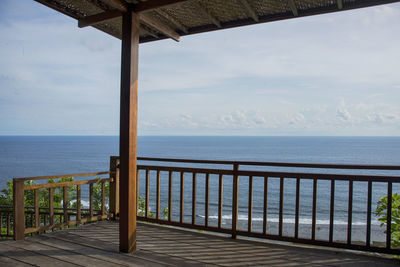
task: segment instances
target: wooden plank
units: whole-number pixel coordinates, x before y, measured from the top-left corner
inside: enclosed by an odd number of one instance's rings
[[[279,236],[282,237],[283,233],[283,218],[284,200],[284,177],[282,177],[280,178],[279,195]]]
[[[266,234],[267,230],[267,225],[268,207],[268,177],[264,177],[264,189],[263,206],[263,234]]]
[[[52,188],[47,189],[49,190],[49,224],[52,225],[54,224],[54,189]]]
[[[40,226],[40,222],[39,205],[39,193],[37,188],[35,191],[34,189],[34,201],[35,217],[35,227],[39,227]],[[1,220],[1,215],[0,218]],[[0,228],[1,230],[1,226]]]
[[[8,242],[6,243],[0,243],[0,254],[5,255],[13,260],[20,262],[22,265],[27,264],[31,266],[50,266],[48,265],[57,266],[76,266],[75,264],[71,264],[67,262],[56,259],[52,257],[45,256],[39,253],[22,248],[17,247],[17,244],[24,244],[27,242]]]
[[[351,245],[352,233],[352,217],[353,211],[352,213],[353,203],[353,181],[349,181],[349,185],[348,200],[348,216],[347,235],[347,245]]]
[[[180,222],[182,223],[184,220],[184,172],[181,172],[180,175]]]
[[[391,234],[392,228],[391,230],[392,216],[392,182],[389,182],[387,188],[387,212],[386,231],[386,248],[389,249],[391,248],[391,240],[392,232]]]
[[[197,1],[197,0],[192,3],[208,18],[219,28],[221,28],[221,24],[219,20],[207,9],[201,4]]]
[[[79,185],[75,186],[78,188],[76,188],[77,194],[76,192],[77,196],[77,200],[76,201],[77,205],[76,210],[77,208],[76,215],[76,221],[79,223],[81,220],[81,186]]]
[[[239,0],[242,5],[245,9],[246,11],[255,22],[258,22],[259,20],[258,16],[254,10],[250,5],[247,0]]]
[[[252,230],[252,219],[253,201],[253,176],[249,176],[249,183],[248,200],[248,232],[251,232]]]
[[[299,228],[299,222],[300,204],[300,178],[296,178],[296,188],[295,213],[295,238],[298,238]]]
[[[14,220],[14,240],[24,240],[25,222],[24,201],[24,181],[22,181],[14,179],[13,182],[13,192]]]
[[[149,213],[149,185],[150,187],[149,182],[150,184],[149,179],[149,170],[146,170],[145,183],[145,217],[148,217]]]
[[[81,28],[90,26],[109,20],[118,17],[122,16],[122,12],[119,10],[110,10],[98,14],[87,16],[78,20],[78,27]]]
[[[70,174],[60,175],[43,176],[31,177],[17,178],[13,178],[20,181],[39,180],[44,180],[60,178],[77,177],[92,176],[96,176],[109,174],[109,172],[108,171],[105,171],[101,172],[83,173]],[[29,189],[26,190],[32,190],[33,188]]]
[[[173,175],[172,171],[169,171],[168,189],[168,221],[172,221],[172,191]]]
[[[187,34],[188,32],[188,30],[186,26],[185,26],[179,21],[175,18],[170,15],[166,12],[160,9],[156,10],[156,13],[163,17],[173,24],[182,31]]]
[[[93,217],[94,211],[94,199],[93,184],[90,184],[89,187],[89,217]]]
[[[154,10],[163,7],[165,7],[181,3],[182,3],[188,0],[146,0],[148,1],[140,2],[134,5],[134,11],[136,12],[140,12]]]
[[[171,38],[176,41],[179,42],[180,38],[179,34],[177,34],[174,30],[170,28],[166,25],[162,23],[148,14],[141,14],[140,16],[140,20],[149,26],[153,28],[170,38]]]
[[[196,186],[197,184],[196,173],[193,173],[192,176],[192,224],[195,225],[196,223],[196,194],[197,190]]]
[[[38,258],[46,259],[48,262],[47,266],[51,261],[51,265],[56,266],[57,263],[63,266],[66,265],[77,266],[75,265],[84,266],[105,266],[103,265],[112,266],[119,266],[121,265],[114,264],[109,261],[106,261],[91,257],[90,255],[83,255],[81,251],[77,250],[68,250],[68,253],[59,253],[65,251],[60,249],[54,248],[54,246],[41,243],[33,241],[27,241],[23,243],[15,243],[10,245],[15,248],[19,248],[40,255]],[[54,254],[54,249],[56,251]]]
[[[205,225],[207,228],[209,221],[209,181],[210,179],[209,174],[206,174],[205,187]]]
[[[293,14],[293,16],[297,17],[298,15],[298,10],[295,4],[294,0],[287,0],[289,6]]]
[[[218,229],[221,229],[222,227],[222,218],[223,200],[223,174],[219,175],[218,196]]]
[[[313,180],[313,196],[312,213],[312,235],[311,239],[314,240],[315,240],[316,230],[316,220],[317,202],[317,180],[315,177]]]
[[[334,217],[335,197],[335,180],[332,179],[331,181],[330,196],[330,214],[329,233],[329,242],[333,242],[334,221]]]
[[[30,190],[32,190],[44,188],[54,188],[71,186],[80,185],[91,184],[100,182],[101,181],[108,182],[112,179],[107,178],[105,179],[98,179],[94,179],[82,181],[63,182],[59,183],[38,184],[37,185],[25,186],[24,189],[25,191]]]
[[[157,173],[156,190],[156,218],[159,219],[160,217],[160,172],[158,169]]]
[[[232,202],[232,238],[236,238],[236,235],[238,223],[238,204],[239,184],[239,177],[237,173],[239,169],[239,165],[238,164],[234,164],[233,169],[233,186],[232,193],[233,191]]]
[[[69,220],[68,213],[68,194],[67,187],[63,187],[63,208],[64,218],[64,222],[68,222],[69,221],[68,218]]]

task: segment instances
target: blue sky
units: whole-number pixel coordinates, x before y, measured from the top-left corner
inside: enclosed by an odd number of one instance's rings
[[[382,6],[245,27],[185,37],[179,43],[167,40],[140,45],[139,74],[139,135],[365,135],[400,136],[400,3]],[[31,0],[1,0],[0,8],[0,135],[119,135],[120,41],[93,28],[78,29],[76,21]]]

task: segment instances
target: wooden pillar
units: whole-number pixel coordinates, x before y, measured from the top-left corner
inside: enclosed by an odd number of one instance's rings
[[[25,222],[24,201],[24,181],[14,180],[13,181],[13,191],[14,219],[14,230],[13,228],[14,236],[14,240],[18,241],[20,240],[24,240]]]
[[[120,114],[120,225],[119,223],[120,231],[119,235],[120,239],[120,252],[130,252],[136,249],[136,171],[137,165],[136,161],[137,153],[137,117],[138,95],[138,58],[139,36],[139,19],[138,14],[134,13],[129,6],[129,10],[123,14],[122,29],[121,77]]]

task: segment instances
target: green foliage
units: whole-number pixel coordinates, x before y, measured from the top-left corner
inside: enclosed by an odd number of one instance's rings
[[[400,195],[396,193],[392,195],[392,197],[391,222],[391,246],[394,247],[400,247]],[[378,219],[381,223],[380,227],[386,227],[387,223],[388,198],[387,196],[383,196],[377,203],[377,207],[376,211],[378,218]],[[386,229],[385,232],[386,234]]]
[[[101,210],[102,198],[102,183],[100,183],[100,178],[97,178],[98,182],[97,183],[93,185],[93,206],[94,210]],[[105,183],[105,203],[108,203],[109,197],[110,188],[109,183]],[[108,212],[109,208],[106,204],[106,212]]]
[[[138,197],[139,199],[138,212],[138,216],[145,216],[146,202],[147,201],[140,196]],[[167,219],[168,217],[168,206],[167,206],[161,211],[161,215],[163,219]],[[148,211],[148,217],[151,218],[155,218],[155,215],[150,211]]]

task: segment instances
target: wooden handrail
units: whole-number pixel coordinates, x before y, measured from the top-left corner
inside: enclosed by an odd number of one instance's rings
[[[273,162],[245,161],[237,161],[215,160],[209,160],[187,159],[164,158],[138,157],[137,160],[140,161],[170,162],[183,163],[205,164],[228,165],[235,165],[233,164],[252,166],[260,166],[283,167],[310,168],[331,169],[355,169],[359,170],[363,169],[368,170],[400,170],[400,165],[388,165],[384,164],[380,165],[358,164],[332,164],[302,163],[295,163]]]
[[[69,174],[59,175],[43,176],[31,177],[15,178],[12,180],[20,181],[39,180],[44,180],[61,178],[76,177],[91,176],[106,175],[111,173],[108,171],[102,171],[100,172],[82,173]]]

